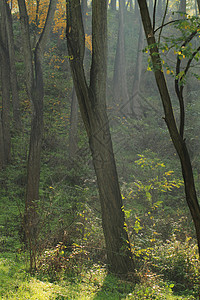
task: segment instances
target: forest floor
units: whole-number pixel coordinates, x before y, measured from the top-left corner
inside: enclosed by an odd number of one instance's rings
[[[21,300],[26,299],[44,300],[47,299],[52,300],[81,299],[111,299],[115,300],[122,299],[156,299],[160,300],[164,299],[168,300],[183,299],[196,299],[191,295],[178,296],[174,294],[172,286],[161,280],[156,280],[153,276],[149,275],[149,279],[146,279],[137,284],[121,280],[113,275],[108,274],[105,267],[95,264],[87,269],[83,267],[79,272],[79,274],[74,274],[68,277],[60,275],[56,280],[51,280],[43,275],[39,274],[31,275],[26,271],[27,267],[24,260],[21,255],[15,255],[9,253],[5,254],[0,254],[0,299],[17,299]]]

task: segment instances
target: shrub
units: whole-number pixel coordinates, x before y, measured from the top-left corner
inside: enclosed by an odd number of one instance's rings
[[[200,270],[197,246],[193,244],[191,238],[187,237],[185,241],[181,242],[177,240],[176,235],[173,235],[171,239],[166,241],[165,243],[155,247],[154,251],[152,253],[151,265],[154,271],[160,274],[164,274],[164,278],[175,283],[174,289],[178,291],[183,291],[187,289],[192,289],[199,293],[200,280],[199,278]]]

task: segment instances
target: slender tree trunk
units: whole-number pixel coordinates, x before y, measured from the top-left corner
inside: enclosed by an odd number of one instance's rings
[[[75,89],[73,86],[72,99],[71,104],[70,123],[69,142],[69,155],[70,159],[74,160],[74,157],[75,159],[78,152],[78,102]]]
[[[195,228],[196,232],[199,253],[200,255],[200,208],[197,197],[194,180],[192,167],[190,158],[184,137],[180,133],[177,128],[170,97],[166,82],[162,68],[162,65],[158,49],[156,45],[156,41],[154,36],[150,18],[147,5],[146,0],[138,0],[141,15],[144,29],[148,45],[150,46],[150,50],[151,58],[154,70],[154,74],[161,98],[165,114],[165,121],[167,125],[172,141],[177,152],[181,163],[183,179],[184,179],[185,190],[186,200],[191,213]]]
[[[0,169],[1,171],[4,167],[5,162],[4,153],[4,145],[3,134],[2,121],[1,116],[1,112],[0,115]]]
[[[153,18],[153,13],[154,7],[153,0],[149,0],[149,11],[151,19]],[[138,2],[137,0],[135,1]]]
[[[200,15],[200,0],[197,0],[198,10]]]
[[[139,18],[140,24],[139,36],[138,40],[138,44],[137,55],[134,73],[133,91],[133,95],[131,103],[130,101],[132,115],[133,113],[136,117],[140,117],[142,116],[142,112],[140,100],[140,85],[142,68],[143,54],[142,50],[143,50],[144,45],[144,41],[145,35],[144,37],[144,32],[141,20],[141,18]]]
[[[186,0],[180,0],[179,10],[181,14],[180,17],[180,19],[185,19],[186,17]]]
[[[67,1],[67,42],[69,55],[73,55],[73,60],[70,60],[71,68],[81,113],[86,129],[88,135],[90,148],[92,153],[93,161],[96,174],[102,211],[102,222],[106,245],[109,268],[112,271],[119,274],[126,274],[129,272],[134,272],[134,267],[130,245],[125,227],[125,223],[122,200],[119,185],[109,128],[109,124],[106,112],[106,68],[107,44],[106,40],[107,26],[107,5],[105,1],[93,0],[92,7],[92,42],[93,46],[91,71],[90,76],[90,86],[87,85],[83,66],[84,50],[84,30],[81,18],[80,0]]]
[[[81,6],[83,18],[84,21],[87,11],[88,7],[87,2],[87,0],[82,0],[81,2]]]
[[[6,22],[6,28],[8,40],[9,57],[10,63],[10,76],[11,86],[12,96],[13,112],[13,116],[15,124],[15,128],[19,130],[20,130],[21,126],[21,121],[20,110],[19,99],[18,88],[17,79],[17,75],[15,63],[15,57],[14,42],[14,38],[12,24],[12,20],[11,11],[9,5],[6,1],[7,0],[3,0]]]
[[[121,112],[125,114],[129,112],[129,100],[127,84],[126,73],[125,51],[125,44],[124,23],[124,18],[125,2],[126,1],[122,0],[119,3],[119,23],[118,36],[116,53],[115,60],[114,72],[113,81],[113,95],[115,103],[117,103],[121,105]]]
[[[111,0],[111,4],[109,5],[111,5],[111,9],[116,10],[116,0]]]
[[[29,151],[27,171],[27,183],[25,205],[24,225],[27,239],[29,244],[30,258],[30,269],[32,269],[35,258],[36,245],[37,241],[38,225],[37,202],[39,199],[40,164],[40,162],[43,131],[43,103],[44,91],[42,67],[43,51],[49,35],[54,14],[56,7],[57,0],[50,0],[49,8],[44,28],[34,49],[34,58],[32,55],[31,43],[29,25],[28,16],[26,8],[25,0],[18,0],[20,15],[21,26],[23,45],[25,68],[26,66],[26,81],[28,93],[33,105],[33,110],[31,128]]]
[[[132,0],[128,0],[126,6],[128,9],[128,5],[130,7],[130,11],[133,11],[133,1]]]
[[[9,62],[8,58],[5,53],[2,55],[1,66],[2,89],[2,127],[3,131],[4,151],[4,155],[5,165],[6,165],[10,162],[11,158],[11,144],[10,123],[10,91]]]
[[[9,58],[9,54],[7,44],[6,24],[5,13],[3,3],[1,3],[0,6],[2,14],[1,13],[0,26],[0,53],[1,69],[0,67],[1,73],[1,79],[2,101],[2,117],[1,115],[2,123],[3,138],[4,158],[4,165],[6,165],[10,162],[11,156],[11,144],[10,123],[10,77]]]

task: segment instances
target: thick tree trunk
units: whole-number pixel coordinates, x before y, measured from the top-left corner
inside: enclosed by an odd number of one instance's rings
[[[156,82],[158,87],[162,102],[165,114],[165,121],[167,125],[172,141],[177,152],[181,163],[183,179],[184,179],[185,190],[186,200],[191,213],[192,218],[194,223],[197,238],[199,253],[200,255],[200,207],[198,201],[195,187],[192,167],[189,154],[187,148],[186,143],[183,137],[178,130],[177,127],[173,111],[171,100],[162,68],[162,65],[158,49],[156,45],[156,41],[154,36],[150,18],[147,5],[146,0],[138,0],[139,5],[143,24],[146,36],[147,42],[150,47],[151,60],[153,65]]]
[[[71,2],[67,2],[67,32],[68,52],[74,58],[70,61],[72,73],[80,108],[81,113],[86,129],[88,135],[90,148],[92,153],[93,161],[96,174],[102,211],[102,224],[105,238],[108,261],[109,269],[114,272],[120,274],[126,274],[129,272],[134,272],[134,267],[130,245],[125,227],[124,213],[122,207],[122,202],[112,145],[109,128],[109,124],[106,112],[106,59],[107,45],[106,41],[107,23],[107,5],[105,1],[93,0],[92,7],[92,42],[93,46],[91,71],[90,78],[90,86],[88,87],[86,80],[83,66],[84,50],[84,31],[81,17],[80,0],[75,0]],[[71,10],[68,9],[71,3]]]
[[[119,23],[118,36],[116,53],[115,60],[114,72],[113,81],[113,92],[114,102],[121,105],[121,112],[126,115],[129,111],[130,106],[129,104],[129,100],[127,84],[126,73],[125,51],[125,45],[124,24],[124,18],[125,2],[126,1],[122,0],[119,3]]]

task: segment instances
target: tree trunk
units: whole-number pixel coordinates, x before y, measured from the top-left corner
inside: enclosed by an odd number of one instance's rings
[[[124,18],[125,2],[126,1],[122,0],[119,3],[119,23],[118,36],[116,53],[115,60],[114,72],[113,81],[113,92],[114,102],[121,105],[121,112],[126,115],[129,111],[130,103],[129,105],[129,100],[127,84],[126,73],[125,51],[125,45],[124,24]]]
[[[6,166],[10,161],[11,159],[11,144],[10,123],[10,87],[9,66],[9,61],[7,56],[5,53],[2,55],[1,64],[2,92],[2,127],[3,131],[4,151],[4,160]]]
[[[200,0],[197,0],[198,10],[200,15]]]
[[[25,205],[24,223],[26,236],[29,244],[30,258],[30,268],[32,270],[35,256],[37,238],[38,222],[39,222],[37,212],[37,202],[39,199],[40,164],[40,159],[42,142],[43,128],[43,103],[44,91],[43,78],[42,65],[43,53],[51,27],[51,25],[56,7],[57,0],[50,0],[49,8],[44,28],[34,49],[34,58],[32,55],[31,43],[28,16],[26,8],[25,0],[18,0],[20,15],[21,26],[23,45],[25,68],[26,66],[26,83],[29,96],[33,104],[33,108],[30,139],[27,172],[27,183]]]
[[[0,26],[0,53],[1,69],[0,67],[1,73],[1,79],[2,101],[2,125],[3,139],[4,157],[3,155],[4,161],[4,165],[6,165],[10,162],[11,156],[11,144],[10,123],[10,77],[9,58],[9,54],[7,44],[6,23],[5,15],[5,11],[2,3],[1,2],[0,6],[2,14],[1,13]]]
[[[3,134],[2,121],[1,116],[1,112],[0,115],[0,169],[1,171],[4,167],[5,162],[4,153],[4,145]]]
[[[149,0],[149,11],[151,19],[153,19],[153,13],[154,7],[153,0]],[[135,1],[138,2],[137,0]]]
[[[180,19],[185,19],[186,17],[186,0],[180,0],[180,3],[179,10],[181,14],[180,15]]]
[[[72,161],[75,159],[78,152],[78,102],[75,89],[73,86],[72,99],[71,104],[70,123],[69,142],[69,158],[73,160]]]
[[[140,24],[139,36],[138,40],[138,44],[137,55],[134,73],[133,92],[133,96],[130,103],[131,107],[131,111],[133,115],[140,118],[142,115],[143,114],[140,101],[140,84],[142,68],[143,54],[142,49],[143,51],[144,43],[144,31],[142,25],[141,18],[139,18]]]
[[[111,0],[111,5],[110,3],[111,9],[116,10],[116,0]]]
[[[83,18],[84,21],[87,11],[88,7],[87,2],[87,0],[82,0],[81,2],[81,6]]]
[[[133,1],[132,0],[128,0],[126,6],[128,9],[128,5],[130,7],[130,11],[133,11]]]
[[[12,96],[13,112],[13,116],[15,124],[15,128],[20,131],[21,125],[21,119],[20,112],[19,99],[18,88],[17,79],[17,75],[15,63],[15,57],[14,42],[14,38],[12,24],[12,20],[11,11],[9,5],[6,1],[7,0],[3,0],[3,4],[5,8],[4,7],[6,22],[6,29],[8,41],[9,56],[10,64],[10,76],[11,86]]]
[[[105,239],[109,269],[113,272],[120,274],[126,274],[129,272],[134,272],[134,267],[130,245],[125,227],[125,223],[122,200],[119,186],[109,127],[109,123],[106,112],[106,67],[107,41],[106,37],[107,33],[107,5],[105,1],[93,0],[92,7],[92,43],[93,47],[92,58],[92,63],[90,75],[90,86],[87,85],[83,66],[84,50],[84,30],[81,15],[80,0],[67,1],[67,28],[66,32],[67,36],[68,52],[74,58],[70,61],[72,73],[80,108],[81,113],[89,139],[89,143],[92,154],[93,162],[96,174],[102,211],[102,223]]]
[[[180,160],[182,169],[182,173],[184,181],[186,200],[191,213],[192,218],[194,223],[197,238],[199,253],[200,255],[200,207],[198,201],[195,187],[192,167],[190,158],[184,137],[180,133],[177,128],[170,97],[166,82],[162,68],[162,65],[154,34],[150,19],[147,5],[146,0],[138,0],[141,15],[147,42],[150,47],[150,53],[154,71],[154,74],[161,98],[165,114],[165,121],[167,125],[172,141],[177,152]]]

